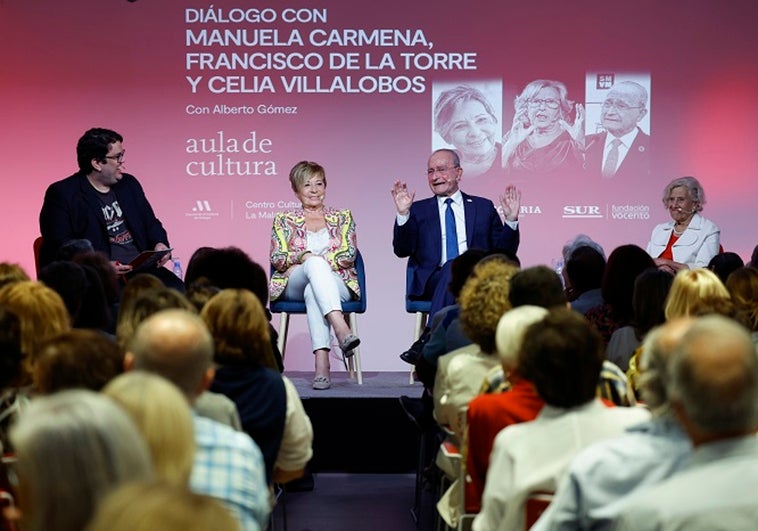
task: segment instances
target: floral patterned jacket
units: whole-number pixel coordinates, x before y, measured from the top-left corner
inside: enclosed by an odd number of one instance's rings
[[[288,273],[291,267],[300,264],[301,255],[306,251],[307,238],[304,212],[300,209],[276,214],[273,222],[270,259],[273,269],[269,289],[271,300],[275,300],[281,296],[285,289],[288,279]],[[350,209],[341,210],[325,207],[324,216],[330,239],[329,248],[323,256],[334,271],[340,275],[348,288],[356,298],[360,298],[360,292],[355,265],[357,253],[355,224]]]

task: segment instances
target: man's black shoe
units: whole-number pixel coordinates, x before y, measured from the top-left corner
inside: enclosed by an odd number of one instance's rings
[[[400,355],[400,359],[408,364],[415,365],[421,357],[424,345],[425,345],[429,338],[429,331],[427,328],[419,338],[413,343],[409,349],[405,351]]]

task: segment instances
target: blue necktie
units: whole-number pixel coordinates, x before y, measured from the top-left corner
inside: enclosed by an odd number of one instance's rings
[[[445,219],[446,241],[446,259],[450,260],[458,256],[459,253],[458,248],[458,240],[456,228],[456,223],[454,213],[451,206],[453,201],[450,197],[445,200],[446,206]]]

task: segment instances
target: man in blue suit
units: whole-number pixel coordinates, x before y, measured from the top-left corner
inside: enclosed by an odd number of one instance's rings
[[[649,153],[649,137],[637,124],[647,115],[647,91],[642,85],[631,81],[620,81],[611,88],[602,104],[601,123],[605,132],[588,135],[585,141],[585,167],[590,174],[602,177],[607,180],[634,182],[650,174]]]
[[[408,267],[412,270],[408,296],[422,299],[432,299],[429,319],[441,308],[454,302],[447,288],[450,277],[450,261],[468,248],[478,248],[488,251],[502,251],[515,256],[519,243],[518,217],[520,206],[520,192],[509,184],[500,200],[505,218],[504,224],[490,200],[462,193],[458,187],[463,173],[457,153],[449,149],[439,149],[429,157],[427,173],[429,186],[435,196],[414,202],[415,191],[409,191],[405,182],[395,181],[391,192],[397,209],[393,240],[393,250],[397,257],[408,257]],[[405,361],[413,362],[413,357],[404,356]]]

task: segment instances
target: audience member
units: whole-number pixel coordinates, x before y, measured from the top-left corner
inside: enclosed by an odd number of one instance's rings
[[[103,394],[111,398],[128,413],[143,436],[150,452],[155,477],[173,485],[187,487],[195,456],[195,444],[191,411],[186,399],[176,386],[159,376],[141,371],[131,371],[115,378],[103,388]]]
[[[28,275],[20,265],[6,262],[2,262],[0,265],[0,288],[4,287],[5,285],[20,281],[29,281],[30,279]]]
[[[643,346],[641,391],[644,402],[652,412],[652,419],[628,428],[624,435],[594,444],[577,454],[560,484],[549,507],[532,529],[536,531],[601,530],[610,528],[615,518],[633,496],[646,491],[678,471],[686,463],[691,451],[691,443],[675,418],[666,389],[670,379],[670,362],[683,336],[694,322],[690,319],[678,319],[653,330],[646,338]],[[671,274],[661,270],[662,274]]]
[[[117,489],[105,498],[85,531],[208,531],[242,531],[242,527],[222,505],[209,496],[194,493],[183,487],[162,482],[131,482]]]
[[[702,268],[682,270],[675,276],[665,306],[665,315],[667,320],[689,316],[701,316],[714,313],[732,317],[734,308],[728,291],[713,271]]]
[[[519,371],[522,376],[533,383],[545,405],[534,421],[508,426],[496,436],[482,500],[482,509],[473,522],[474,531],[524,529],[524,503],[529,493],[536,490],[554,490],[573,456],[580,450],[594,442],[620,434],[628,426],[647,419],[650,415],[641,408],[607,408],[596,397],[598,381],[603,362],[603,343],[599,335],[581,315],[566,308],[553,309],[543,320],[531,325],[526,331],[519,358]]]
[[[615,364],[623,371],[627,371],[629,367],[629,361],[639,347],[646,334],[654,327],[665,322],[664,306],[673,281],[673,276],[670,272],[656,268],[649,268],[638,275],[635,281],[632,301],[633,317],[630,324],[619,328],[612,334],[606,350],[606,358]]]
[[[227,289],[246,289],[256,295],[266,312],[269,332],[273,354],[280,372],[284,370],[283,360],[277,344],[278,332],[271,324],[272,315],[268,309],[269,297],[269,283],[266,272],[261,265],[252,260],[245,252],[236,247],[215,248],[209,247],[200,247],[193,254],[188,264],[185,280],[187,286],[192,285],[192,297],[198,297],[199,289],[206,282],[220,290]],[[208,293],[204,296],[206,303],[212,289],[205,288]]]
[[[744,266],[744,263],[741,257],[737,254],[733,252],[722,252],[714,256],[707,265],[707,269],[713,271],[724,284],[731,273],[737,269]]]
[[[7,285],[0,289],[0,304],[16,314],[20,321],[21,331],[20,342],[23,359],[23,374],[18,385],[22,387],[30,384],[33,367],[39,344],[47,338],[69,330],[71,326],[70,317],[63,301],[57,293],[40,282],[28,281],[19,281]]]
[[[463,331],[474,343],[451,352],[439,358],[433,393],[434,397],[434,415],[438,423],[455,434],[455,441],[460,436],[462,420],[469,402],[479,391],[486,375],[499,361],[496,356],[495,334],[500,317],[512,307],[508,299],[511,278],[518,272],[518,267],[511,263],[498,259],[487,259],[477,265],[460,292],[460,319]]]
[[[96,251],[79,253],[74,256],[72,261],[83,266],[87,266],[96,273],[99,279],[108,305],[115,310],[119,299],[120,286],[118,277],[110,263],[106,254]],[[87,278],[92,278],[90,274]],[[168,273],[174,278],[172,274]]]
[[[754,343],[758,344],[758,270],[751,267],[743,267],[734,271],[727,280],[726,287],[729,292],[735,308],[735,318],[745,326],[751,332]]]
[[[33,378],[36,391],[42,394],[50,394],[69,389],[86,389],[98,392],[110,381],[123,372],[123,355],[113,339],[99,331],[79,329],[74,329],[48,338],[40,344],[34,368]]]
[[[68,261],[54,261],[40,269],[38,279],[59,294],[63,300],[69,313],[73,328],[93,328],[105,331],[113,331],[114,324],[112,315],[104,294],[100,280],[92,268]]]
[[[258,447],[247,434],[236,431],[228,426],[193,413],[193,424],[196,448],[195,459],[190,480],[190,488],[196,492],[209,495],[222,501],[235,515],[246,530],[257,530],[265,528],[270,509],[263,457]],[[140,324],[125,356],[125,368],[142,370],[160,375],[172,382],[183,392],[191,405],[213,380],[213,340],[201,318],[187,310],[169,309],[154,314]]]
[[[567,295],[573,309],[582,314],[604,303],[601,290],[602,280],[606,263],[604,256],[595,247],[584,245],[575,249],[566,260],[562,271],[566,286]]]
[[[750,267],[757,268],[758,270],[758,245],[756,245],[751,255],[751,259],[747,265]]]
[[[18,505],[21,512],[21,528],[36,531],[80,531],[85,527],[103,498],[118,485],[133,480],[151,479],[152,473],[150,458],[145,442],[128,416],[108,398],[87,390],[70,390],[35,399],[11,431],[11,437],[16,453],[17,462],[14,467],[18,478]]]
[[[633,317],[633,310],[632,303],[634,283],[638,275],[644,270],[655,266],[653,259],[642,249],[635,245],[629,244],[620,246],[613,250],[608,258],[602,281],[601,292],[605,303],[586,312],[586,316],[600,333],[606,345],[614,331],[623,326],[630,324]]]
[[[504,373],[511,387],[507,392],[482,394],[474,398],[469,405],[466,425],[467,431],[465,501],[466,513],[478,513],[481,507],[481,498],[483,491],[492,448],[496,435],[504,428],[512,424],[533,420],[542,408],[544,403],[530,382],[521,376],[518,365],[518,358],[526,329],[532,324],[541,320],[547,315],[548,309],[530,305],[525,305],[506,312],[499,321],[496,334],[497,350]]]
[[[29,402],[27,394],[19,389],[24,373],[22,365],[21,336],[21,327],[19,318],[16,314],[0,305],[0,453],[13,451],[8,437],[9,427],[17,421],[18,417],[26,408]]]
[[[690,531],[723,529],[734,530],[753,530],[758,516],[758,506],[755,502],[755,490],[758,486],[758,439],[756,435],[758,412],[758,357],[749,335],[742,326],[723,316],[716,315],[699,318],[685,334],[670,366],[671,376],[666,389],[676,416],[692,442],[694,448],[692,457],[684,468],[665,481],[646,490],[629,502],[617,523],[616,529],[638,531],[666,529],[686,529]]]
[[[137,328],[145,319],[161,310],[170,309],[183,309],[195,313],[194,307],[183,294],[174,289],[162,286],[156,289],[147,289],[124,301],[120,308],[116,329],[116,338],[119,345],[122,349],[128,349],[128,342],[134,338]]]
[[[560,277],[551,269],[543,265],[539,265],[524,269],[514,274],[511,278],[508,298],[513,308],[526,305],[533,305],[549,309],[557,307],[565,307],[567,302]]]
[[[217,366],[211,389],[228,397],[235,403],[239,412],[243,428],[260,447],[264,457],[268,481],[285,482],[303,476],[305,466],[312,456],[313,429],[292,381],[279,374],[272,352],[268,331],[268,322],[262,304],[252,292],[241,289],[225,289],[211,299],[202,310],[201,315],[213,338],[215,349],[214,360]]]
[[[201,277],[186,286],[186,295],[188,299],[195,307],[198,313],[202,311],[203,308],[212,297],[219,293],[221,289],[213,284],[205,277]]]

